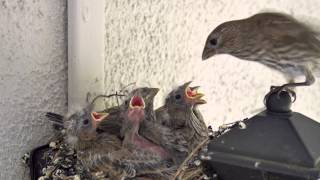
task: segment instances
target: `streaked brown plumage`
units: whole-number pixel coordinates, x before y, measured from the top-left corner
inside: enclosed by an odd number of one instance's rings
[[[88,106],[74,113],[64,119],[64,125],[66,129],[66,135],[67,133],[66,141],[76,150],[78,159],[84,167],[85,167],[91,172],[97,172],[102,171],[109,174],[112,177],[121,176],[122,173],[121,170],[113,172],[112,162],[111,162],[109,153],[120,150],[122,146],[121,140],[117,137],[106,132],[98,134],[96,130],[97,125],[94,117],[92,113],[92,105],[88,105]]]
[[[141,152],[145,152],[147,157],[149,156],[159,163],[152,165],[153,169],[151,173],[162,177],[162,179],[169,179],[168,172],[172,172],[175,167],[169,168],[168,166],[170,162],[171,157],[168,151],[159,145],[140,135],[139,131],[140,125],[147,119],[149,115],[147,111],[147,106],[151,103],[147,102],[149,101],[153,102],[153,98],[148,98],[147,94],[154,93],[149,89],[148,93],[144,94],[144,92],[137,91],[130,96],[130,100],[122,107],[126,107],[124,113],[122,114],[123,118],[123,125],[121,131],[124,137],[123,143],[123,147],[132,151]],[[146,102],[142,96],[146,97]]]
[[[150,174],[152,170],[158,172],[158,167],[163,164],[159,157],[155,156],[154,154],[143,151],[134,150],[127,148],[122,145],[122,139],[119,138],[117,134],[111,133],[105,130],[101,132],[97,132],[97,128],[99,125],[99,121],[103,119],[108,121],[107,114],[92,112],[92,108],[90,104],[89,106],[66,117],[64,121],[67,135],[66,141],[76,150],[78,159],[84,167],[85,167],[91,172],[102,172],[112,179],[119,179],[127,177],[134,177],[139,175]]]
[[[184,159],[187,155],[188,151],[186,147],[187,142],[183,135],[180,133],[173,131],[169,128],[161,124],[157,119],[153,108],[153,104],[154,98],[157,93],[159,89],[155,88],[148,88],[144,87],[142,88],[138,88],[132,91],[131,94],[139,94],[143,97],[145,97],[146,107],[145,112],[146,110],[146,120],[141,123],[140,130],[141,135],[152,142],[160,146],[170,153],[170,155],[176,165],[180,164]]]
[[[317,33],[307,26],[288,15],[280,13],[260,13],[245,19],[231,21],[223,23],[214,29],[207,38],[202,57],[203,60],[207,59],[217,54],[229,54],[242,59],[261,63],[271,68],[283,72],[289,83],[281,86],[280,90],[281,90],[287,87],[306,86],[313,84],[315,80],[314,75],[319,76],[320,74],[320,42],[317,36]],[[294,83],[294,78],[302,75],[306,77],[305,82]]]
[[[123,119],[121,115],[121,108],[117,106],[115,106],[98,113],[107,113],[108,115],[106,118],[102,119],[97,127],[98,128],[98,132],[107,132],[111,134],[115,135],[121,138],[121,134],[120,133],[123,122]]]
[[[197,107],[198,105],[206,103],[206,101],[202,99],[203,94],[197,92],[198,87],[189,87],[191,82],[187,82],[170,92],[166,99],[164,106],[156,110],[156,114],[157,120],[166,126],[174,131],[183,135],[187,141],[187,146],[189,152],[193,150],[198,144],[208,136],[208,131],[205,123],[202,116]]]
[[[169,128],[164,126],[156,120],[155,113],[153,107],[153,101],[155,96],[160,89],[157,88],[140,87],[142,88],[137,88],[131,92],[130,91],[129,97],[120,107],[112,110],[113,114],[112,117],[120,117],[122,122],[124,118],[120,114],[123,109],[127,109],[131,96],[137,95],[141,96],[145,102],[145,110],[146,116],[144,121],[140,125],[139,133],[143,137],[160,146],[169,152],[175,164],[180,164],[184,159],[187,155],[188,151],[186,147],[187,142],[183,136],[179,133],[173,131]],[[101,123],[102,127],[98,126],[103,132],[104,130],[108,131],[108,127],[107,122],[102,121]]]

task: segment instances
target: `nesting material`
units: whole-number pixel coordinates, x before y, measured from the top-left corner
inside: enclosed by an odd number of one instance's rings
[[[42,156],[41,160],[38,161],[43,161],[46,163],[41,166],[37,167],[42,167],[41,172],[43,174],[35,179],[42,180],[78,180],[103,179],[107,180],[103,173],[96,173],[92,174],[87,171],[77,160],[77,156],[75,150],[71,148],[65,143],[63,141],[63,131],[61,132],[49,143],[49,148]],[[209,160],[200,153],[207,152],[207,145],[210,140],[219,136],[223,134],[231,129],[235,127],[242,128],[243,121],[238,121],[233,123],[223,125],[219,127],[218,131],[213,131],[210,125],[208,128],[209,132],[209,138],[205,140],[191,153],[189,155],[185,161],[175,173],[176,179],[189,180],[196,180],[203,179],[205,180],[214,178],[207,172],[206,165],[206,161]],[[26,164],[29,160],[29,155],[28,153],[23,156],[23,160]],[[42,164],[38,162],[39,165]]]

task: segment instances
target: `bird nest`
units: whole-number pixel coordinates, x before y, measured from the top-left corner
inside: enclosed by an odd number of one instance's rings
[[[35,149],[30,153],[25,154],[23,158],[24,162],[30,166],[31,178],[33,180],[107,180],[108,178],[102,173],[95,173],[93,174],[87,171],[78,161],[76,151],[64,142],[65,130],[57,128],[58,130],[54,137],[50,141],[47,145],[42,146]],[[221,125],[217,131],[212,131],[211,125],[208,127],[209,131],[209,137],[201,142],[188,156],[172,176],[172,179],[192,180],[207,179],[212,179],[212,173],[206,163],[209,158],[203,155],[202,152],[208,152],[207,146],[210,140],[218,137],[233,128],[236,127],[244,128],[244,123],[241,121],[237,121],[233,123]],[[151,179],[146,177],[138,177],[134,179]]]
[[[114,179],[108,177],[108,174],[100,172],[91,172],[81,164],[80,158],[78,158],[76,150],[65,141],[68,134],[63,124],[63,117],[56,114],[57,119],[59,123],[53,125],[54,129],[56,130],[54,136],[47,145],[37,148],[31,152],[30,157],[26,154],[23,158],[25,162],[30,166],[31,178],[33,180],[80,180]],[[241,127],[245,125],[241,121],[236,121],[238,122],[223,125],[216,131],[212,130],[211,126],[208,127],[208,135],[192,148],[189,152],[190,152],[180,165],[176,165],[172,167],[173,171],[169,175],[170,179],[181,179],[185,180],[206,179],[212,179],[210,172],[212,175],[212,172],[208,171],[207,163],[210,158],[205,156],[208,150],[207,146],[210,140],[219,136],[234,127]],[[101,95],[94,98],[91,102],[92,105],[98,97],[108,98],[114,96],[125,96],[117,94],[110,95]],[[156,179],[153,177],[151,178],[147,175],[139,175],[138,177],[134,177],[129,179]],[[48,118],[48,114],[53,114],[55,113],[47,113]],[[163,178],[155,178],[159,180]],[[189,82],[185,84],[191,83]]]

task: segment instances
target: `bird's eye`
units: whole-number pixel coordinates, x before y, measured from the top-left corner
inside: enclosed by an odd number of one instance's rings
[[[178,95],[175,95],[175,99],[177,100],[181,99],[181,95],[180,94],[176,94]]]
[[[127,99],[125,102],[125,105],[128,105],[129,101]]]
[[[88,125],[89,124],[89,120],[87,119],[86,118],[83,122],[84,125]]]
[[[215,39],[212,39],[209,41],[210,45],[215,46],[217,45],[217,39],[213,38]]]

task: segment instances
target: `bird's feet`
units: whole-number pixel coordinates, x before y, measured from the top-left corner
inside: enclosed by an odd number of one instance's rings
[[[134,178],[136,175],[136,171],[133,166],[132,164],[127,164],[126,166],[125,164],[124,171],[124,176],[122,177],[127,178]]]
[[[277,97],[280,98],[280,95],[282,91],[284,91],[288,92],[293,99],[292,102],[295,102],[296,98],[296,94],[295,91],[294,91],[286,86],[288,85],[286,83],[285,85],[279,86],[271,86],[270,88],[270,92],[269,90],[268,94],[265,95],[264,100],[265,105],[267,101],[267,100],[270,96],[271,95],[275,93],[277,93]]]

